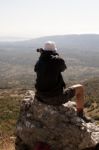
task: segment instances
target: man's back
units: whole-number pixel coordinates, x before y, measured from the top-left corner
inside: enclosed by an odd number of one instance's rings
[[[36,86],[35,84],[35,86],[37,91],[43,95],[43,94],[47,96],[55,96],[61,92],[63,91],[63,86],[64,88],[65,84],[62,77],[61,72],[65,70],[66,68],[66,66],[64,60],[61,58],[56,54],[52,52],[51,52],[46,51],[42,53],[38,61],[35,66],[35,69],[34,69],[37,74]]]

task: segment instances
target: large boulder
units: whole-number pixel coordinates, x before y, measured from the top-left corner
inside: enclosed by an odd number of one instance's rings
[[[95,148],[96,144],[97,146],[99,142],[99,127],[98,125],[97,127],[95,123],[85,123],[81,118],[77,117],[76,107],[75,106],[74,102],[70,102],[70,101],[64,105],[60,106],[55,106],[47,105],[38,101],[35,97],[35,95],[33,91],[29,91],[27,95],[26,93],[25,99],[22,101],[19,118],[17,122],[16,129],[16,150],[34,150],[35,143],[38,141],[45,142],[51,145],[51,150],[80,150],[87,149],[91,150],[91,147]]]

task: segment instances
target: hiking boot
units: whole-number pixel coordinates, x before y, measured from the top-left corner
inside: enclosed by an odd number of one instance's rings
[[[86,123],[93,123],[94,121],[91,117],[85,116],[86,115],[82,112],[84,111],[79,111],[81,112],[77,112],[77,116],[84,120]]]

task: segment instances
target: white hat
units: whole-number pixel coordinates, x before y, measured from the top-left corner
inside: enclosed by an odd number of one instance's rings
[[[44,45],[44,50],[47,51],[57,51],[56,45],[55,42],[49,41],[47,41]]]

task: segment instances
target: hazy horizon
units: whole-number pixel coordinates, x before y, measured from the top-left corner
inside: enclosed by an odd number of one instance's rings
[[[60,34],[54,35],[47,35],[43,36],[45,35],[34,37],[17,37],[13,36],[12,37],[10,36],[9,36],[5,37],[7,36],[3,37],[5,36],[0,36],[0,42],[8,42],[12,41],[10,42],[17,41],[21,41],[34,39],[46,37],[59,36],[69,36],[76,35],[74,36],[79,35],[77,36],[82,35],[99,35],[99,34],[95,33],[84,33],[82,34],[62,34],[58,35]]]

